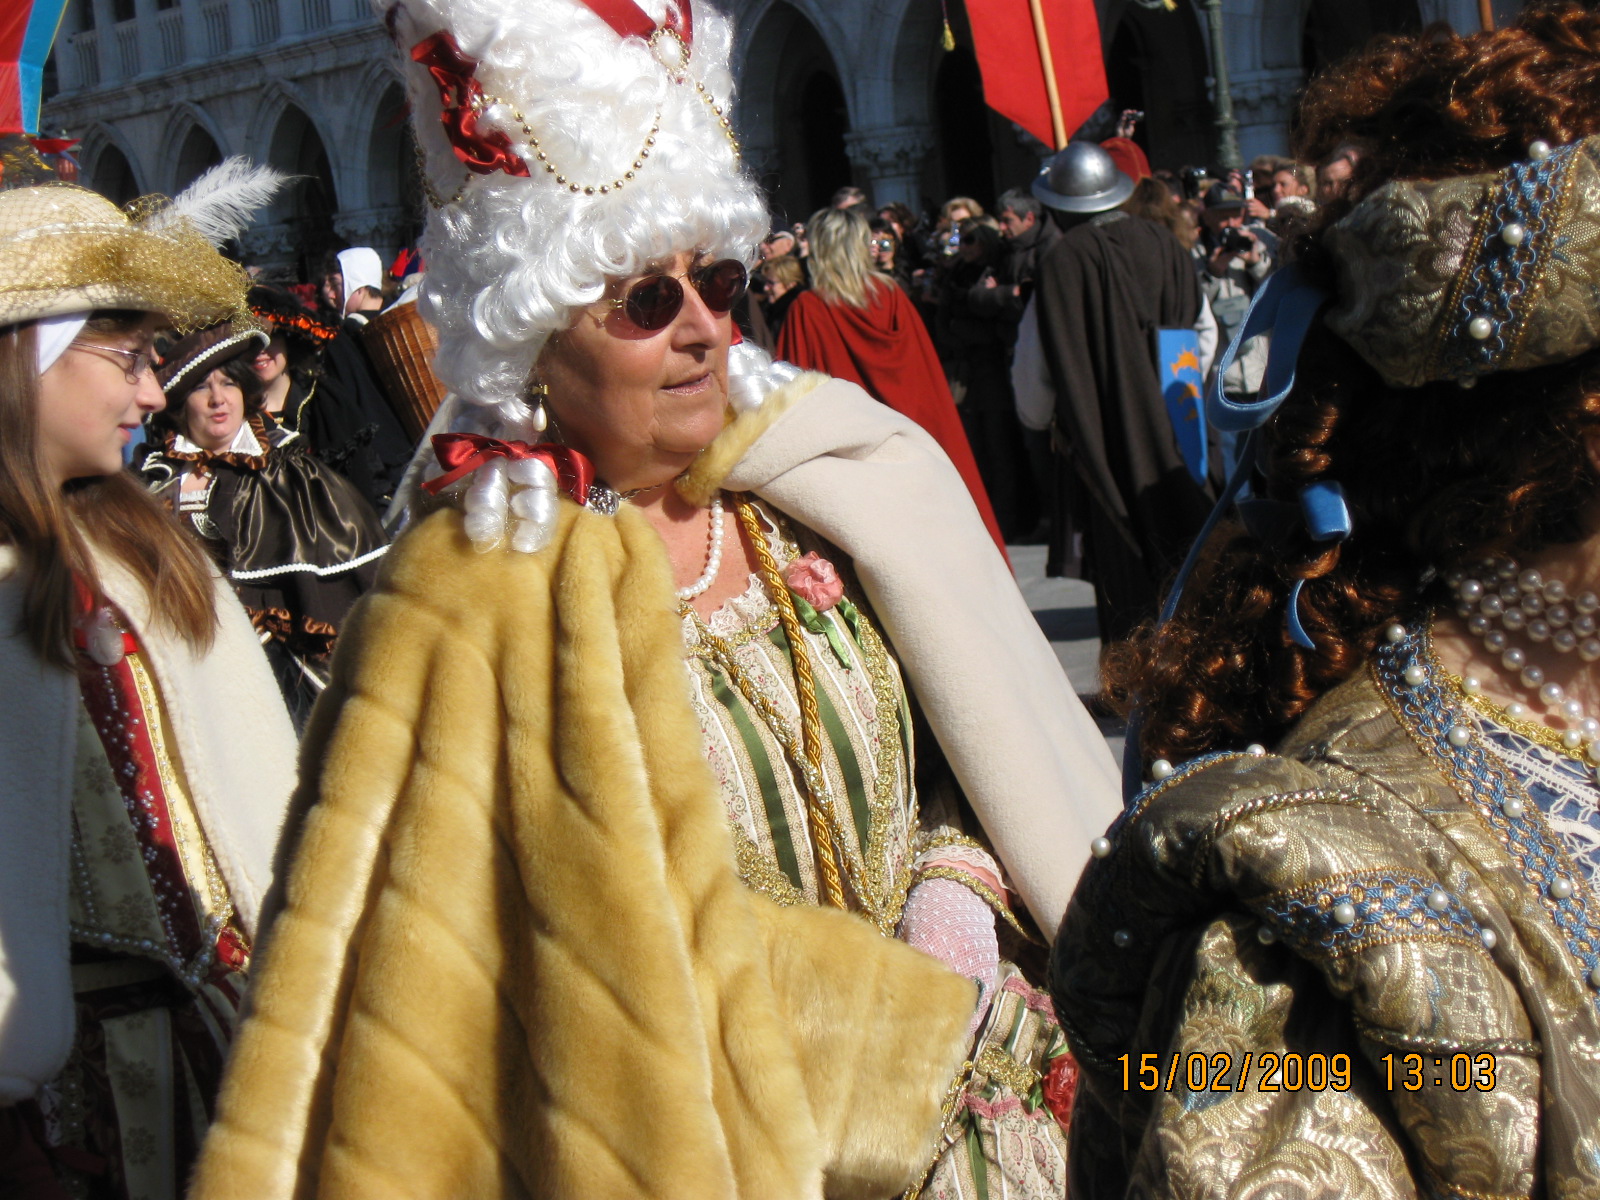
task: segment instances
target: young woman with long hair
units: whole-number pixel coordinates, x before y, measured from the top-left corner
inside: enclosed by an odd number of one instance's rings
[[[1600,636],[1600,328],[1593,303],[1600,277],[1600,16],[1571,4],[1541,6],[1497,33],[1389,38],[1312,83],[1302,110],[1300,160],[1313,161],[1352,139],[1368,146],[1346,191],[1299,247],[1297,273],[1274,278],[1274,357],[1296,349],[1291,312],[1315,313],[1281,408],[1216,405],[1212,414],[1261,427],[1250,496],[1210,541],[1170,620],[1115,649],[1107,689],[1141,714],[1140,758],[1150,784],[1097,845],[1054,950],[1055,1004],[1085,1069],[1073,1133],[1074,1185],[1091,1195],[1239,1194],[1269,1179],[1276,1189],[1354,1196],[1600,1194],[1600,792]]]
[[[250,624],[200,548],[123,468],[123,451],[145,417],[164,404],[152,365],[152,338],[166,325],[199,323],[244,309],[244,276],[195,233],[178,202],[135,221],[93,192],[59,186],[0,192],[0,677],[8,700],[0,740],[6,795],[0,806],[0,1192],[22,1196],[177,1197],[204,1128],[237,1012],[294,770],[294,736]]]

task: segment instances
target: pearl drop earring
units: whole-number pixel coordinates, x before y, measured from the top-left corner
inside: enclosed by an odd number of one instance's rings
[[[531,419],[531,426],[536,433],[543,433],[548,427],[548,415],[546,411],[544,402],[548,395],[548,386],[541,383],[530,386],[530,397],[535,402]]]

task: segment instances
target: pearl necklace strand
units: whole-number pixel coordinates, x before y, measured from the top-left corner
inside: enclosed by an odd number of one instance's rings
[[[1480,638],[1486,650],[1529,689],[1535,690],[1543,707],[1567,725],[1559,737],[1562,748],[1576,757],[1585,752],[1589,764],[1600,771],[1600,723],[1559,685],[1546,679],[1543,669],[1529,662],[1525,649],[1511,644],[1511,636],[1518,633],[1534,643],[1547,643],[1563,655],[1576,652],[1585,663],[1600,662],[1600,596],[1590,590],[1574,595],[1562,580],[1545,578],[1535,569],[1523,569],[1507,558],[1485,563],[1478,573],[1453,572],[1445,578],[1457,597],[1457,611],[1473,635]],[[1529,707],[1515,700],[1503,708],[1507,716],[1519,721],[1529,718]],[[1469,675],[1461,681],[1462,690],[1471,698],[1482,694],[1482,681]]]
[[[677,599],[685,602],[693,600],[708,590],[720,572],[723,552],[724,530],[724,509],[720,491],[713,497],[710,508],[711,515],[706,566],[700,577],[687,586],[676,590]]]

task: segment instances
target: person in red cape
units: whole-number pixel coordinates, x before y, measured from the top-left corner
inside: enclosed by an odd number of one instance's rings
[[[1005,555],[1004,542],[943,371],[925,325],[908,296],[887,277],[875,271],[870,254],[870,226],[865,218],[851,210],[823,209],[808,220],[812,287],[792,302],[777,341],[776,358],[858,384],[878,400],[918,423],[935,439],[961,475],[992,538]]]

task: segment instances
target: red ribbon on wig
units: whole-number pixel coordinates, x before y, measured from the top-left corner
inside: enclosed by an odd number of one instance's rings
[[[686,47],[692,46],[692,17],[690,0],[677,0],[677,8],[681,10],[681,22],[678,13],[669,5],[664,23],[659,27],[633,0],[583,0],[586,6],[605,21],[620,37],[637,36],[647,40],[660,28],[672,30],[680,37]]]
[[[475,78],[476,61],[465,56],[451,32],[440,31],[419,42],[412,48],[411,58],[429,70],[439,89],[442,107],[441,120],[456,156],[471,171],[483,175],[499,170],[516,177],[527,177],[529,173],[526,163],[512,152],[509,138],[502,132],[478,132],[479,115],[472,103],[483,95],[482,85]]]
[[[562,490],[579,504],[584,505],[595,477],[593,465],[584,455],[568,446],[552,443],[507,442],[475,434],[450,433],[433,436],[432,444],[436,457],[446,473],[421,485],[424,491],[435,495],[495,458],[517,461],[535,459],[542,462],[553,471]]]

